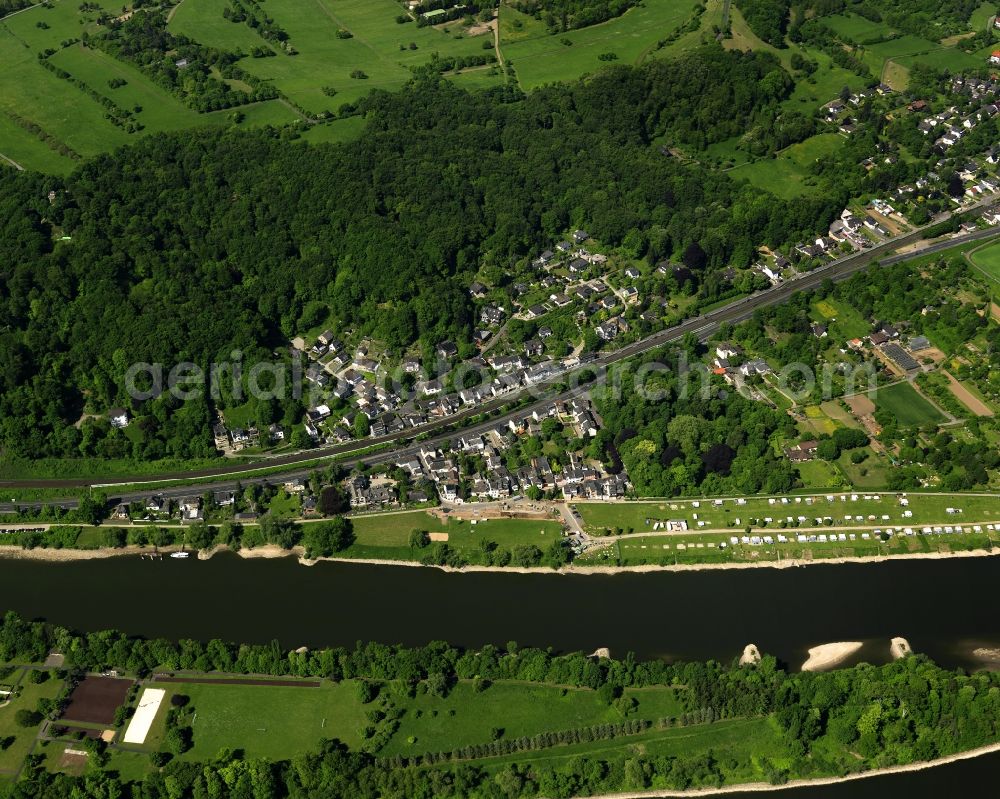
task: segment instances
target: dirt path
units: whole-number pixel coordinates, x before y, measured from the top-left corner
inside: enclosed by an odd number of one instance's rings
[[[500,45],[499,22],[499,16],[500,10],[498,6],[497,13],[493,21],[492,31],[494,42],[494,50],[500,67],[504,70],[505,83],[507,79],[505,64]]]
[[[167,16],[166,21],[168,25],[174,16],[176,12],[180,7],[185,0],[179,0],[176,5],[172,7]]]
[[[20,164],[4,154],[0,152],[0,159],[6,162],[19,171],[25,171],[25,168]]]
[[[949,379],[949,388],[954,396],[964,405],[976,415],[983,417],[990,417],[994,416],[994,411],[957,380],[951,373],[946,370],[941,371]]]

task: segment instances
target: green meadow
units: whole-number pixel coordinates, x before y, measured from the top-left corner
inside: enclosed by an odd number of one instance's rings
[[[76,161],[57,150],[61,144],[85,158],[135,141],[137,137],[161,131],[187,129],[203,125],[232,125],[232,110],[200,114],[193,111],[132,66],[97,49],[70,42],[85,32],[98,36],[101,29],[95,22],[98,11],[81,12],[77,4],[62,2],[49,7],[39,5],[0,22],[0,60],[5,68],[0,77],[0,152],[25,168],[65,174],[73,169]],[[135,110],[135,117],[145,128],[139,134],[129,134],[106,119],[104,108],[83,90],[49,72],[38,63],[38,54],[48,49],[56,50],[49,60],[99,94],[107,97],[126,110]],[[301,118],[295,110],[277,100],[242,107],[242,125],[284,125]],[[113,12],[121,9],[121,4],[102,0],[100,7]],[[108,81],[118,78],[126,84],[112,90]],[[44,135],[25,129],[26,122],[42,131]],[[198,0],[183,7],[195,7],[208,0]]]
[[[813,304],[813,308],[816,313],[816,320],[828,323],[828,335],[831,340],[831,344],[835,346],[842,346],[845,340],[864,337],[871,329],[871,325],[862,317],[858,311],[846,303],[832,298],[828,298]]]
[[[52,678],[40,684],[31,683],[27,678],[27,674],[21,670],[16,670],[11,675],[0,679],[0,684],[9,685],[20,680],[20,695],[5,706],[0,708],[0,741],[13,740],[9,745],[0,749],[0,779],[18,770],[31,748],[38,731],[37,727],[23,728],[13,720],[17,711],[22,709],[35,710],[40,698],[55,699],[63,685],[62,681]]]
[[[478,693],[470,682],[459,682],[446,698],[421,693],[409,701],[398,732],[392,738],[383,753],[387,755],[451,750],[457,740],[469,743],[484,743],[491,740],[491,732],[501,718],[505,737],[512,738],[533,735],[543,731],[556,731],[623,721],[622,713],[601,700],[596,691],[573,688],[564,690],[554,686],[499,682]],[[673,690],[668,688],[629,690],[624,696],[637,698],[638,708],[632,717],[652,721],[681,714],[682,707]]]
[[[478,553],[482,542],[488,540],[508,549],[523,544],[535,545],[543,551],[555,540],[561,538],[561,523],[557,521],[517,519],[501,519],[481,520],[476,523],[450,518],[445,523],[423,510],[396,513],[378,513],[351,518],[356,541],[352,546],[337,555],[344,557],[381,558],[404,560],[418,559],[428,551],[410,548],[409,537],[413,530],[448,534],[447,544],[456,550],[471,555]]]
[[[94,49],[72,42],[83,34],[100,35],[96,11],[84,11],[67,1],[36,7],[0,22],[0,59],[6,68],[0,79],[0,155],[23,167],[58,173],[70,172],[77,160],[135,141],[140,135],[210,125],[287,125],[302,118],[295,105],[309,113],[334,112],[377,89],[397,91],[412,77],[412,69],[435,58],[480,56],[494,51],[492,32],[469,36],[460,19],[432,27],[396,22],[403,9],[395,0],[267,0],[266,11],[288,35],[294,55],[272,46],[245,24],[223,18],[226,0],[186,0],[171,9],[168,30],[209,46],[242,54],[239,66],[276,86],[292,103],[274,100],[227,111],[197,114],[134,68]],[[727,13],[725,0],[710,0],[702,7],[684,0],[650,0],[605,23],[553,35],[542,22],[501,3],[498,21],[500,51],[512,70],[510,76],[497,65],[471,66],[447,74],[458,85],[472,91],[498,86],[513,78],[527,91],[550,82],[571,81],[609,66],[673,56],[713,40]],[[771,51],[787,69],[795,49],[819,65],[814,75],[799,75],[785,107],[810,114],[844,88],[861,89],[865,79],[834,65],[826,54],[799,44],[780,49],[764,43],[752,32],[735,6],[727,7],[731,36],[721,41],[726,48]],[[821,134],[768,160],[750,163],[729,141],[712,146],[710,154],[755,185],[789,199],[810,194],[809,164],[842,143],[832,134]],[[917,62],[950,69],[981,66],[984,56],[910,36],[862,46],[862,56],[874,72],[898,87],[905,86],[909,69]],[[52,49],[51,62],[126,109],[133,109],[144,130],[130,135],[105,118],[105,109],[86,93],[37,64],[38,53]],[[861,42],[890,33],[889,26],[847,13],[824,18],[846,40]],[[358,137],[364,125],[360,118],[346,118],[304,129],[301,137],[310,142],[340,142]],[[969,23],[977,29],[986,24],[990,9],[983,5]],[[99,7],[115,14],[123,7],[113,0],[100,0]],[[263,46],[276,52],[272,57],[254,58],[249,53]],[[666,40],[692,19],[698,23],[672,41]],[[107,83],[116,77],[126,84],[112,90]]]
[[[612,63],[637,63],[654,54],[656,44],[692,15],[694,3],[672,2],[649,2],[630,9],[622,16],[604,23],[551,36],[544,25],[506,6],[501,6],[500,15],[501,25],[500,46],[506,61],[512,65],[522,89],[529,90],[548,83],[570,81]],[[602,61],[599,56],[609,54],[615,55],[614,61]],[[513,29],[518,34],[507,41],[504,33]],[[521,22],[521,29],[515,29],[514,22]]]
[[[271,82],[288,97],[311,112],[334,111],[346,103],[354,102],[374,89],[399,90],[412,76],[411,68],[429,62],[435,53],[444,56],[467,56],[484,54],[483,42],[490,42],[489,36],[470,37],[463,32],[458,21],[445,26],[420,28],[414,23],[398,24],[394,19],[402,13],[402,7],[393,0],[267,0],[267,12],[287,33],[297,55],[278,54],[270,58],[243,58],[239,64],[248,71]],[[177,8],[169,29],[220,49],[246,51],[267,44],[242,23],[230,22],[222,18],[223,0],[189,0]],[[352,38],[338,38],[340,30],[350,31]],[[363,78],[350,77],[357,69],[367,75]],[[324,89],[336,91],[331,97]]]
[[[189,696],[194,746],[180,758],[190,762],[209,760],[223,749],[243,749],[248,757],[286,759],[316,749],[323,739],[337,738],[355,750],[364,744],[369,712],[392,707],[401,712],[398,727],[377,754],[382,757],[452,751],[466,746],[623,722],[627,719],[650,721],[652,726],[640,733],[615,739],[566,744],[469,761],[492,771],[511,762],[554,765],[579,755],[615,755],[638,748],[652,755],[691,755],[707,749],[756,764],[749,752],[779,763],[789,755],[773,718],[731,718],[710,724],[660,726],[659,721],[679,718],[684,710],[678,688],[658,686],[625,690],[622,703],[608,704],[593,690],[552,685],[497,681],[478,689],[469,681],[458,681],[445,696],[432,695],[421,682],[412,697],[399,683],[384,683],[373,702],[362,704],[356,680],[334,684],[325,681],[317,688],[211,684],[171,684],[148,741],[141,747],[111,750],[109,766],[137,779],[151,769],[146,753],[161,746],[167,706],[173,693]],[[762,777],[753,764],[740,777],[748,780]],[[50,767],[57,768],[54,758],[47,758]]]
[[[844,138],[836,133],[823,133],[791,146],[780,152],[772,159],[762,159],[735,167],[728,173],[735,178],[744,178],[754,185],[787,199],[798,197],[809,193],[813,187],[813,181],[809,172],[811,166],[818,158],[831,153],[843,146]]]
[[[184,757],[196,761],[210,759],[223,748],[244,748],[250,757],[284,758],[315,749],[322,738],[338,738],[353,748],[361,742],[361,730],[367,724],[354,682],[332,684],[324,682],[320,688],[195,684],[171,685],[171,692],[188,695],[197,714],[193,725],[195,745]]]
[[[971,262],[979,271],[987,276],[995,282],[1000,283],[1000,243],[994,243],[975,251],[969,255]]]
[[[1000,507],[996,496],[907,493],[908,505],[902,506],[893,493],[832,492],[830,501],[820,488],[812,493],[780,497],[752,497],[744,499],[742,506],[733,498],[700,500],[678,499],[625,502],[581,502],[574,506],[582,517],[584,528],[592,534],[601,535],[619,529],[624,533],[652,533],[655,522],[682,520],[688,523],[688,532],[669,537],[650,538],[659,542],[684,541],[687,535],[694,541],[708,540],[698,536],[698,531],[726,530],[722,540],[750,525],[776,531],[782,521],[790,526],[829,527],[897,527],[959,523],[972,524],[1000,520]],[[948,514],[948,507],[961,509],[961,514]],[[912,512],[909,518],[903,515],[906,510]],[[798,516],[806,517],[801,523]]]

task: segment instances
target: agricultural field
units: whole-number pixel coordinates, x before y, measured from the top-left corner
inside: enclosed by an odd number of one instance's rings
[[[900,35],[885,23],[876,23],[855,14],[846,13],[834,15],[824,18],[824,24],[834,30],[843,41],[861,46],[859,56],[867,64],[874,74],[898,89],[904,88],[911,68],[917,64],[953,71],[961,69],[974,69],[982,66],[984,59],[981,53],[967,53],[953,46],[954,41],[940,42],[932,41],[908,34]],[[973,15],[970,25],[970,34],[985,27],[986,21]],[[896,36],[883,41],[875,41],[891,35]]]
[[[945,419],[937,409],[908,383],[902,382],[878,390],[875,400],[877,407],[887,410],[895,416],[900,426],[904,427],[919,426],[929,423],[940,423]]]
[[[95,21],[98,11],[80,11],[78,4],[63,2],[48,7],[39,5],[0,22],[0,61],[6,66],[0,80],[0,153],[23,167],[62,174],[71,171],[79,158],[91,156],[134,141],[138,136],[205,125],[233,124],[231,110],[199,114],[154,83],[139,70],[96,49],[71,42],[85,32],[95,35],[102,31]],[[135,118],[145,129],[132,135],[108,121],[104,107],[80,88],[46,70],[38,61],[38,55],[49,48],[55,51],[50,60],[53,65],[65,71],[98,94],[109,98],[122,108],[135,111]],[[301,117],[292,109],[276,100],[245,107],[242,125],[288,124]],[[122,5],[104,0],[96,5],[105,10],[118,11]],[[126,83],[112,90],[108,82],[116,78]]]
[[[763,159],[740,166],[728,171],[733,178],[744,178],[757,187],[767,190],[780,197],[790,199],[811,193],[815,186],[815,179],[810,176],[809,168],[818,159],[839,149],[846,139],[835,133],[824,133],[812,137],[802,142],[793,145],[778,153],[774,159]]]
[[[245,23],[224,19],[225,0],[186,0],[170,10],[168,30],[210,47],[243,54],[238,66],[273,85],[287,97],[224,111],[198,114],[132,66],[74,41],[84,32],[101,35],[96,19],[101,8],[117,14],[123,6],[101,0],[98,10],[81,11],[77,5],[64,2],[33,8],[0,23],[0,57],[7,68],[0,82],[0,161],[65,175],[82,159],[134,141],[139,136],[206,125],[285,126],[302,120],[303,114],[337,113],[375,89],[398,90],[411,78],[412,70],[436,57],[476,58],[493,53],[493,32],[479,27],[473,37],[460,19],[432,27],[398,22],[403,7],[394,0],[304,0],[268,0],[266,11],[288,35],[293,55],[262,38]],[[542,22],[501,3],[497,22],[500,51],[520,86],[527,91],[550,82],[570,81],[608,66],[670,56],[714,40],[728,13],[725,0],[712,0],[702,7],[676,0],[641,4],[604,23],[552,36]],[[841,146],[843,140],[834,134],[822,134],[787,149],[775,158],[751,163],[728,142],[713,146],[712,153],[737,176],[787,199],[809,195],[813,187],[808,167],[816,158]],[[729,6],[728,19],[731,36],[721,40],[724,48],[772,51],[787,69],[795,49],[819,65],[813,75],[799,75],[786,107],[810,114],[846,87],[861,89],[864,79],[833,64],[826,54],[797,44],[778,50],[755,36],[735,7]],[[865,46],[863,56],[875,72],[901,87],[911,65],[920,62],[942,67],[981,66],[982,56],[909,36]],[[502,85],[510,76],[496,64],[470,66],[446,73],[458,85],[473,91]],[[300,134],[309,142],[339,142],[359,137],[364,120],[349,117],[310,127]],[[845,38],[861,41],[890,32],[887,27],[847,13],[826,19]],[[132,110],[143,130],[130,134],[114,125],[88,90],[111,99],[123,109]],[[37,63],[37,54],[51,49],[51,63],[86,84],[86,91],[60,79]],[[276,53],[269,58],[249,55],[264,46]],[[691,27],[671,41],[666,40],[691,21]],[[112,89],[108,81],[126,81]]]

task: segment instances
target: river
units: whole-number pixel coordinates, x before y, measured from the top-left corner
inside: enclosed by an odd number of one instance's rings
[[[976,647],[1000,648],[1000,627],[995,616],[995,592],[1000,580],[1000,558],[924,560],[794,568],[606,575],[447,573],[435,569],[328,563],[303,568],[293,558],[245,560],[226,552],[207,560],[145,560],[131,557],[58,563],[0,559],[0,608],[79,629],[114,628],[145,636],[212,638],[256,642],[278,639],[284,647],[346,645],[362,640],[415,645],[438,639],[465,646],[512,641],[564,651],[609,647],[613,654],[674,659],[731,659],[750,641],[796,670],[812,645],[845,639],[866,642],[856,659],[887,662],[890,637],[900,636],[944,666],[971,668],[981,665],[972,654]],[[1000,776],[1000,756],[993,755],[915,774],[894,775],[829,787],[798,789],[780,795],[803,799],[880,796],[905,790],[910,798],[935,795],[958,784],[985,787]]]
[[[995,586],[1000,584],[1000,557],[769,569],[605,575],[446,573],[436,569],[328,563],[303,568],[292,558],[246,560],[225,552],[207,561],[166,559],[153,561],[130,557],[57,563],[0,559],[0,607],[80,629],[114,628],[146,636],[210,638],[255,642],[277,639],[286,647],[348,645],[362,639],[416,645],[439,639],[466,646],[512,641],[564,651],[608,646],[613,654],[674,659],[730,659],[750,642],[797,670],[811,645],[853,639],[866,642],[858,658],[885,663],[891,636],[905,636],[914,648],[945,666],[975,668],[974,647],[1000,647],[1000,626],[995,617]]]

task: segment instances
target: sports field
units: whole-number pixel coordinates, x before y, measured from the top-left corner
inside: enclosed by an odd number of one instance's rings
[[[338,684],[325,683],[319,688],[311,688],[209,684],[171,684],[167,695],[182,694],[190,697],[190,705],[196,713],[193,724],[194,746],[184,757],[194,761],[210,759],[222,748],[245,748],[249,757],[285,758],[315,749],[322,738],[338,738],[353,748],[361,742],[361,730],[367,724],[356,686],[352,681]]]
[[[945,420],[939,411],[913,388],[909,383],[903,382],[878,390],[875,400],[877,408],[886,409],[895,416],[900,426],[906,427],[922,425],[929,422],[939,423]]]

